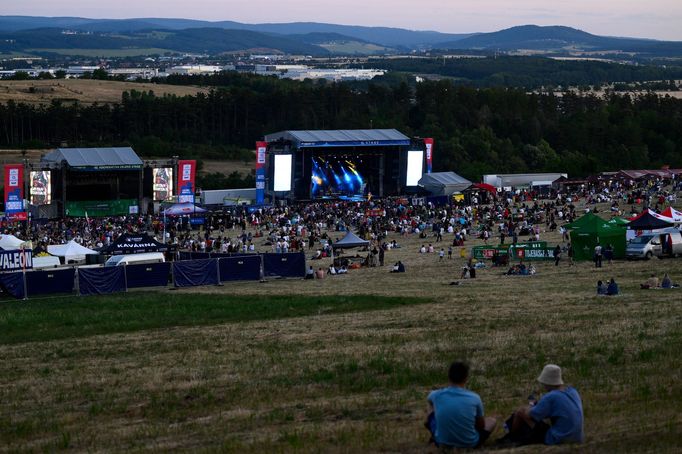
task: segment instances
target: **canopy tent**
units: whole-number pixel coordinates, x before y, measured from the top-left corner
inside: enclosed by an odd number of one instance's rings
[[[619,217],[615,217],[608,221],[609,224],[612,224],[618,226],[626,226],[628,225],[630,221],[626,219]]]
[[[490,184],[486,183],[476,183],[472,185],[472,188],[483,190],[495,195],[497,194],[497,188],[494,186]]]
[[[632,219],[628,225],[628,229],[639,230],[652,230],[670,227],[672,227],[674,223],[673,219],[669,217],[663,216],[649,209],[645,209],[644,211]]]
[[[117,238],[112,244],[103,249],[106,254],[117,255],[157,252],[167,252],[169,249],[169,245],[161,243],[157,241],[146,233],[136,234],[126,233]]]
[[[343,249],[348,248],[363,247],[369,245],[369,241],[363,240],[349,230],[343,238],[332,245],[334,249]]]
[[[0,249],[5,250],[16,250],[20,249],[25,242],[13,235],[0,235]]]
[[[99,254],[98,252],[87,248],[77,243],[73,240],[72,240],[65,244],[55,245],[48,245],[47,248],[49,254],[59,257],[64,257],[64,262],[68,263],[71,261],[83,261],[86,259],[86,255],[95,255]]]
[[[463,177],[462,177],[454,172],[435,172],[437,173],[424,174],[417,184],[433,195],[440,196],[448,196],[461,191],[471,186],[471,182]]]
[[[667,209],[661,212],[661,215],[670,218],[676,223],[682,223],[682,212],[679,211],[671,207],[668,207]]]
[[[613,248],[614,252],[614,258],[624,258],[626,250],[626,229],[613,223],[608,222],[593,213],[588,213],[583,216],[572,223],[563,226],[571,231],[570,235],[573,252],[573,256],[575,260],[591,260],[593,256],[595,246],[599,244],[605,247],[610,244]]]
[[[169,216],[190,215],[195,214],[204,213],[208,211],[191,203],[181,203],[179,204],[175,204],[171,206],[166,208],[163,212],[164,215]]]

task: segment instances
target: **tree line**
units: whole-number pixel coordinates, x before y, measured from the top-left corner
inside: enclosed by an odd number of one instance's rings
[[[426,81],[413,87],[403,82],[392,86],[370,83],[362,90],[346,83],[302,82],[233,73],[212,76],[177,76],[169,82],[214,86],[210,92],[185,97],[167,96],[159,97],[150,92],[129,92],[115,105],[86,105],[55,102],[49,105],[33,105],[10,102],[0,106],[0,147],[29,148],[60,146],[132,146],[142,156],[165,157],[178,156],[212,159],[253,159],[254,142],[268,133],[290,129],[344,129],[395,128],[410,136],[435,138],[434,170],[453,170],[471,179],[479,179],[483,173],[539,171],[564,171],[573,176],[583,176],[604,170],[632,168],[682,167],[682,100],[648,94],[633,97],[626,94],[610,94],[604,97],[566,92],[560,95],[535,93],[506,88],[479,89],[457,85],[450,81]]]

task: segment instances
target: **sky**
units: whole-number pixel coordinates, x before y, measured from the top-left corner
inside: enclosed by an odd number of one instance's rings
[[[385,26],[456,33],[488,32],[523,24],[572,26],[598,35],[638,37],[682,41],[682,0],[247,0],[119,0],[113,1],[73,0],[0,0],[0,15],[71,16],[96,18],[171,17],[217,21],[228,20],[248,23],[309,21],[352,25]]]

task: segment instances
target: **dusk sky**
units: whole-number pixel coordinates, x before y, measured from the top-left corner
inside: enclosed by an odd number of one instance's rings
[[[248,23],[309,21],[356,25],[385,26],[458,33],[494,31],[516,25],[528,24],[572,26],[599,35],[642,37],[682,41],[682,0],[417,0],[189,0],[119,0],[112,2],[84,0],[4,0],[0,6],[0,15],[73,16],[96,18],[170,17],[210,20],[231,20]]]

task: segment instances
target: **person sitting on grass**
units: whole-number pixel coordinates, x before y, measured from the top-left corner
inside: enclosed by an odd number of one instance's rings
[[[659,281],[655,274],[651,274],[651,275],[644,284],[640,284],[640,288],[643,289],[650,289],[659,287]]]
[[[605,284],[600,280],[597,283],[597,295],[606,295],[607,293],[607,285]]]
[[[669,273],[665,273],[663,278],[661,282],[661,287],[665,289],[667,289],[675,287],[676,285],[672,283],[672,282],[668,274]]]
[[[537,380],[548,391],[536,404],[532,395],[529,399],[529,405],[519,409],[507,420],[506,425],[509,431],[507,435],[498,440],[499,444],[514,444],[518,445],[537,444],[555,445],[566,443],[584,443],[584,435],[583,426],[584,418],[582,402],[579,394],[575,388],[564,385],[561,369],[558,365],[548,364],[543,369]]]
[[[619,289],[617,284],[614,279],[615,278],[611,278],[608,285],[606,294],[610,296],[614,296],[619,294]]]
[[[426,421],[425,425],[431,434],[431,440],[437,447],[446,448],[477,448],[483,445],[496,426],[496,419],[484,416],[482,402],[479,395],[467,389],[466,385],[469,374],[469,366],[463,362],[456,361],[451,364],[448,372],[449,386],[445,388],[432,391],[427,398],[431,410]]]

